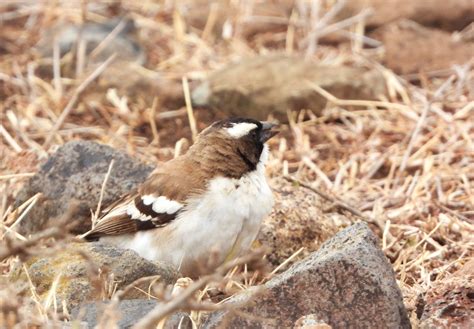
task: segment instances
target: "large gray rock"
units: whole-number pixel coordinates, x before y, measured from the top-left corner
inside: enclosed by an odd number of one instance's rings
[[[78,25],[61,22],[50,28],[44,30],[36,48],[38,55],[44,58],[38,68],[38,74],[42,77],[49,80],[53,71],[52,65],[53,47],[57,39],[61,56],[71,52],[75,55],[79,40],[85,43],[85,52],[84,75],[89,75],[101,64],[107,59],[114,55],[114,59],[93,83],[82,94],[82,103],[86,104],[99,102],[103,103],[112,101],[107,96],[109,89],[115,89],[118,97],[125,97],[142,106],[150,104],[156,96],[160,100],[159,108],[167,107],[174,110],[184,104],[184,101],[181,84],[165,77],[159,72],[153,72],[142,68],[146,63],[145,51],[137,38],[140,33],[133,20],[126,18],[114,18],[103,22],[89,22],[82,25]],[[62,77],[76,78],[76,60],[61,60],[61,73]],[[101,46],[102,50],[94,54],[94,50],[115,30],[120,32]],[[141,120],[140,115],[133,120]]]
[[[157,306],[160,304],[155,300],[131,299],[133,300],[123,300],[119,302],[116,311],[116,313],[119,319],[116,326],[121,329],[130,328]],[[84,328],[94,328],[99,323],[104,310],[107,306],[107,303],[99,302],[94,303],[88,303],[74,308],[71,313],[71,317],[74,322],[84,324]],[[188,315],[182,312],[180,312],[168,317],[162,329],[172,329],[180,327],[181,329],[192,328],[191,322]]]
[[[75,48],[79,40],[85,43],[85,55],[87,56],[115,29],[120,32],[114,38],[109,40],[107,44],[95,58],[86,57],[93,62],[102,62],[115,53],[117,60],[122,60],[131,61],[143,64],[145,59],[144,51],[143,50],[134,36],[136,29],[133,20],[125,18],[115,18],[101,23],[90,22],[81,26],[77,25],[60,23],[53,27],[44,31],[36,48],[43,57],[52,57],[54,43],[56,37],[61,57]]]
[[[252,290],[233,298],[229,303],[250,302],[240,311],[251,315],[247,317],[235,315],[228,311],[217,312],[210,315],[203,328],[219,328],[224,322],[228,328],[292,328],[297,320],[311,313],[322,322],[330,325],[334,328],[411,328],[403,302],[401,293],[395,279],[393,270],[382,252],[378,247],[378,240],[365,223],[358,223],[338,233],[317,251],[304,260],[294,265],[284,273],[275,277],[265,284],[265,290],[251,299]]]
[[[77,225],[72,233],[83,233],[91,227],[91,208],[94,212],[99,200],[101,188],[110,163],[114,159],[114,165],[106,186],[102,204],[104,206],[112,202],[144,181],[153,168],[138,161],[125,154],[107,146],[87,141],[74,141],[66,144],[58,149],[41,167],[40,171],[32,177],[19,193],[16,199],[16,207],[40,191],[43,196],[20,223],[19,230],[22,234],[30,234],[55,224],[59,216],[67,211],[73,203],[77,205],[77,211],[72,215]]]
[[[273,114],[276,118],[282,121],[287,120],[287,110],[295,110],[308,109],[313,110],[316,114],[320,114],[327,102],[326,98],[317,93],[311,86],[308,81],[325,89],[337,97],[344,99],[374,99],[385,93],[385,82],[383,77],[379,72],[357,67],[335,66],[325,66],[313,61],[307,61],[301,58],[280,55],[272,56],[259,56],[236,63],[230,64],[222,69],[211,74],[208,79],[193,90],[192,95],[192,100],[195,105],[211,107],[223,111],[228,115],[252,117],[258,119],[266,119],[269,114]]]
[[[314,193],[309,193],[306,189],[291,183],[281,177],[272,179],[270,183],[275,201],[271,214],[264,219],[257,237],[257,241],[268,249],[267,258],[273,266],[278,266],[300,249],[304,247],[295,260],[302,259],[318,249],[323,243],[344,227],[348,226],[352,223],[350,219],[334,210],[323,210],[331,205]]]
[[[134,251],[117,247],[99,242],[72,244],[66,249],[50,257],[36,257],[29,260],[27,264],[28,272],[36,291],[41,299],[46,298],[59,273],[62,273],[56,289],[56,298],[59,306],[64,299],[69,309],[85,301],[96,300],[106,297],[94,288],[98,279],[99,284],[105,286],[109,283],[117,284],[117,289],[121,289],[142,277],[160,275],[159,282],[166,284],[173,284],[179,275],[174,268],[167,264],[149,261],[141,257]],[[147,298],[144,294],[133,288],[125,298]],[[94,268],[99,269],[102,273],[99,279],[96,273],[92,273]],[[20,273],[18,280],[25,280],[25,273]],[[141,287],[146,291],[148,283]]]

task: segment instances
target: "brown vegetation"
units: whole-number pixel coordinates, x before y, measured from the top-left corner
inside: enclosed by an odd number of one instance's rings
[[[327,64],[366,67],[383,73],[388,94],[381,100],[341,100],[315,85],[313,91],[329,100],[319,116],[307,109],[299,114],[290,113],[280,136],[271,143],[272,152],[268,172],[273,182],[289,175],[303,184],[298,187],[308,193],[324,193],[333,209],[367,220],[381,239],[383,251],[392,263],[413,323],[417,324],[416,304],[437,281],[444,280],[474,257],[474,73],[472,60],[452,67],[449,45],[444,49],[446,61],[424,70],[419,57],[410,64],[410,56],[392,56],[384,59],[383,38],[379,41],[364,36],[365,19],[370,13],[363,11],[335,22],[333,9],[343,1],[302,1],[300,6],[293,6],[292,1],[268,2],[271,14],[255,14],[248,2],[234,2],[206,7],[204,25],[192,25],[193,3],[172,1],[140,2],[124,0],[115,4],[98,1],[67,2],[5,1],[0,5],[0,186],[1,249],[0,326],[10,326],[18,322],[39,327],[68,317],[68,306],[55,304],[55,284],[44,301],[40,300],[31,281],[25,280],[29,293],[20,296],[8,281],[31,255],[53,253],[75,240],[62,229],[51,228],[30,237],[17,234],[14,229],[41,196],[35,196],[18,207],[13,206],[16,193],[47,156],[59,145],[75,139],[93,140],[125,151],[144,162],[155,165],[185,151],[192,139],[194,124],[199,131],[224,113],[202,108],[193,108],[185,94],[209,73],[235,60],[255,55],[277,52],[304,56]],[[79,46],[61,58],[54,41],[49,46],[56,50],[48,62],[32,48],[54,24],[102,22],[117,14],[127,13],[134,21],[138,32],[132,37],[143,45],[147,63],[125,66],[114,54],[95,64]],[[186,309],[214,309],[207,303],[198,305],[190,298],[198,292],[198,300],[208,298],[210,282],[226,280],[221,284],[229,294],[262,281],[251,273],[234,271],[225,276],[230,267],[222,267],[215,276],[206,277],[192,284],[184,299]],[[180,309],[169,299],[164,308],[155,312],[142,322],[147,328],[168,310]],[[394,63],[395,67],[415,67],[416,72],[403,69],[404,77],[398,76],[389,65],[395,58],[408,63]],[[321,242],[335,232],[332,228],[345,225],[328,216],[320,219],[332,222]],[[456,37],[473,49],[466,30]],[[169,297],[162,286],[156,290]]]

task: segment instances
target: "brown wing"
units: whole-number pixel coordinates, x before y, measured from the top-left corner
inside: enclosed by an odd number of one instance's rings
[[[132,220],[127,214],[122,216],[117,216],[100,222],[90,231],[83,236],[87,240],[95,240],[102,236],[109,235],[117,235],[137,232],[139,229],[136,220]]]
[[[115,203],[114,207],[109,207],[100,219],[95,227],[84,236],[88,240],[96,239],[102,236],[109,235],[119,235],[161,227],[169,223],[175,219],[184,206],[181,202],[170,200],[163,196],[153,195],[142,195],[138,193],[121,199],[121,202]]]
[[[102,236],[111,235],[119,235],[157,228],[167,225],[176,218],[185,206],[185,202],[191,194],[203,189],[206,183],[206,179],[196,179],[196,175],[192,175],[191,171],[174,161],[169,161],[162,169],[154,171],[146,181],[136,190],[132,193],[118,200],[104,210],[102,216],[94,228],[82,236],[84,238],[88,240],[94,240]]]

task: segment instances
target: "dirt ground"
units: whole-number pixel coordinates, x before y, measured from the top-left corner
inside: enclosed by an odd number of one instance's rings
[[[195,120],[198,132],[214,121],[227,116],[225,108],[191,107],[184,97],[189,88],[192,92],[207,76],[231,63],[257,55],[286,54],[329,65],[362,67],[378,71],[383,77],[387,93],[377,100],[341,100],[328,97],[323,109],[288,114],[279,136],[270,143],[272,153],[267,173],[275,187],[287,173],[349,203],[373,221],[371,225],[382,241],[382,249],[392,264],[414,327],[420,324],[423,306],[443,299],[445,281],[465,293],[474,286],[465,283],[462,267],[474,257],[474,42],[473,7],[470,1],[451,1],[447,11],[447,1],[355,1],[344,6],[345,1],[224,1],[211,5],[206,1],[44,1],[6,1],[0,4],[0,204],[2,250],[26,238],[10,232],[28,208],[28,203],[16,210],[13,206],[16,194],[44,161],[60,145],[72,140],[91,140],[117,148],[148,164],[156,165],[185,150],[193,142],[191,125]],[[109,22],[110,18],[126,16],[134,21],[130,30],[115,36],[119,41],[100,53],[95,49],[113,29],[106,30],[90,51],[79,45],[63,45],[68,37],[58,32],[86,24]],[[43,305],[31,317],[18,310],[16,321],[40,323],[54,317],[55,309]],[[3,283],[19,258],[13,253],[1,261]],[[73,36],[99,33],[78,28]],[[9,299],[15,291],[3,290],[0,299]],[[329,238],[338,226],[331,226],[321,240]],[[19,309],[29,302],[23,299],[14,306]]]

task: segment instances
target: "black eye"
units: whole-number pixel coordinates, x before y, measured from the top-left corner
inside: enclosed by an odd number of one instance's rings
[[[254,139],[257,139],[259,135],[259,130],[257,129],[255,129],[250,132],[250,136]]]

